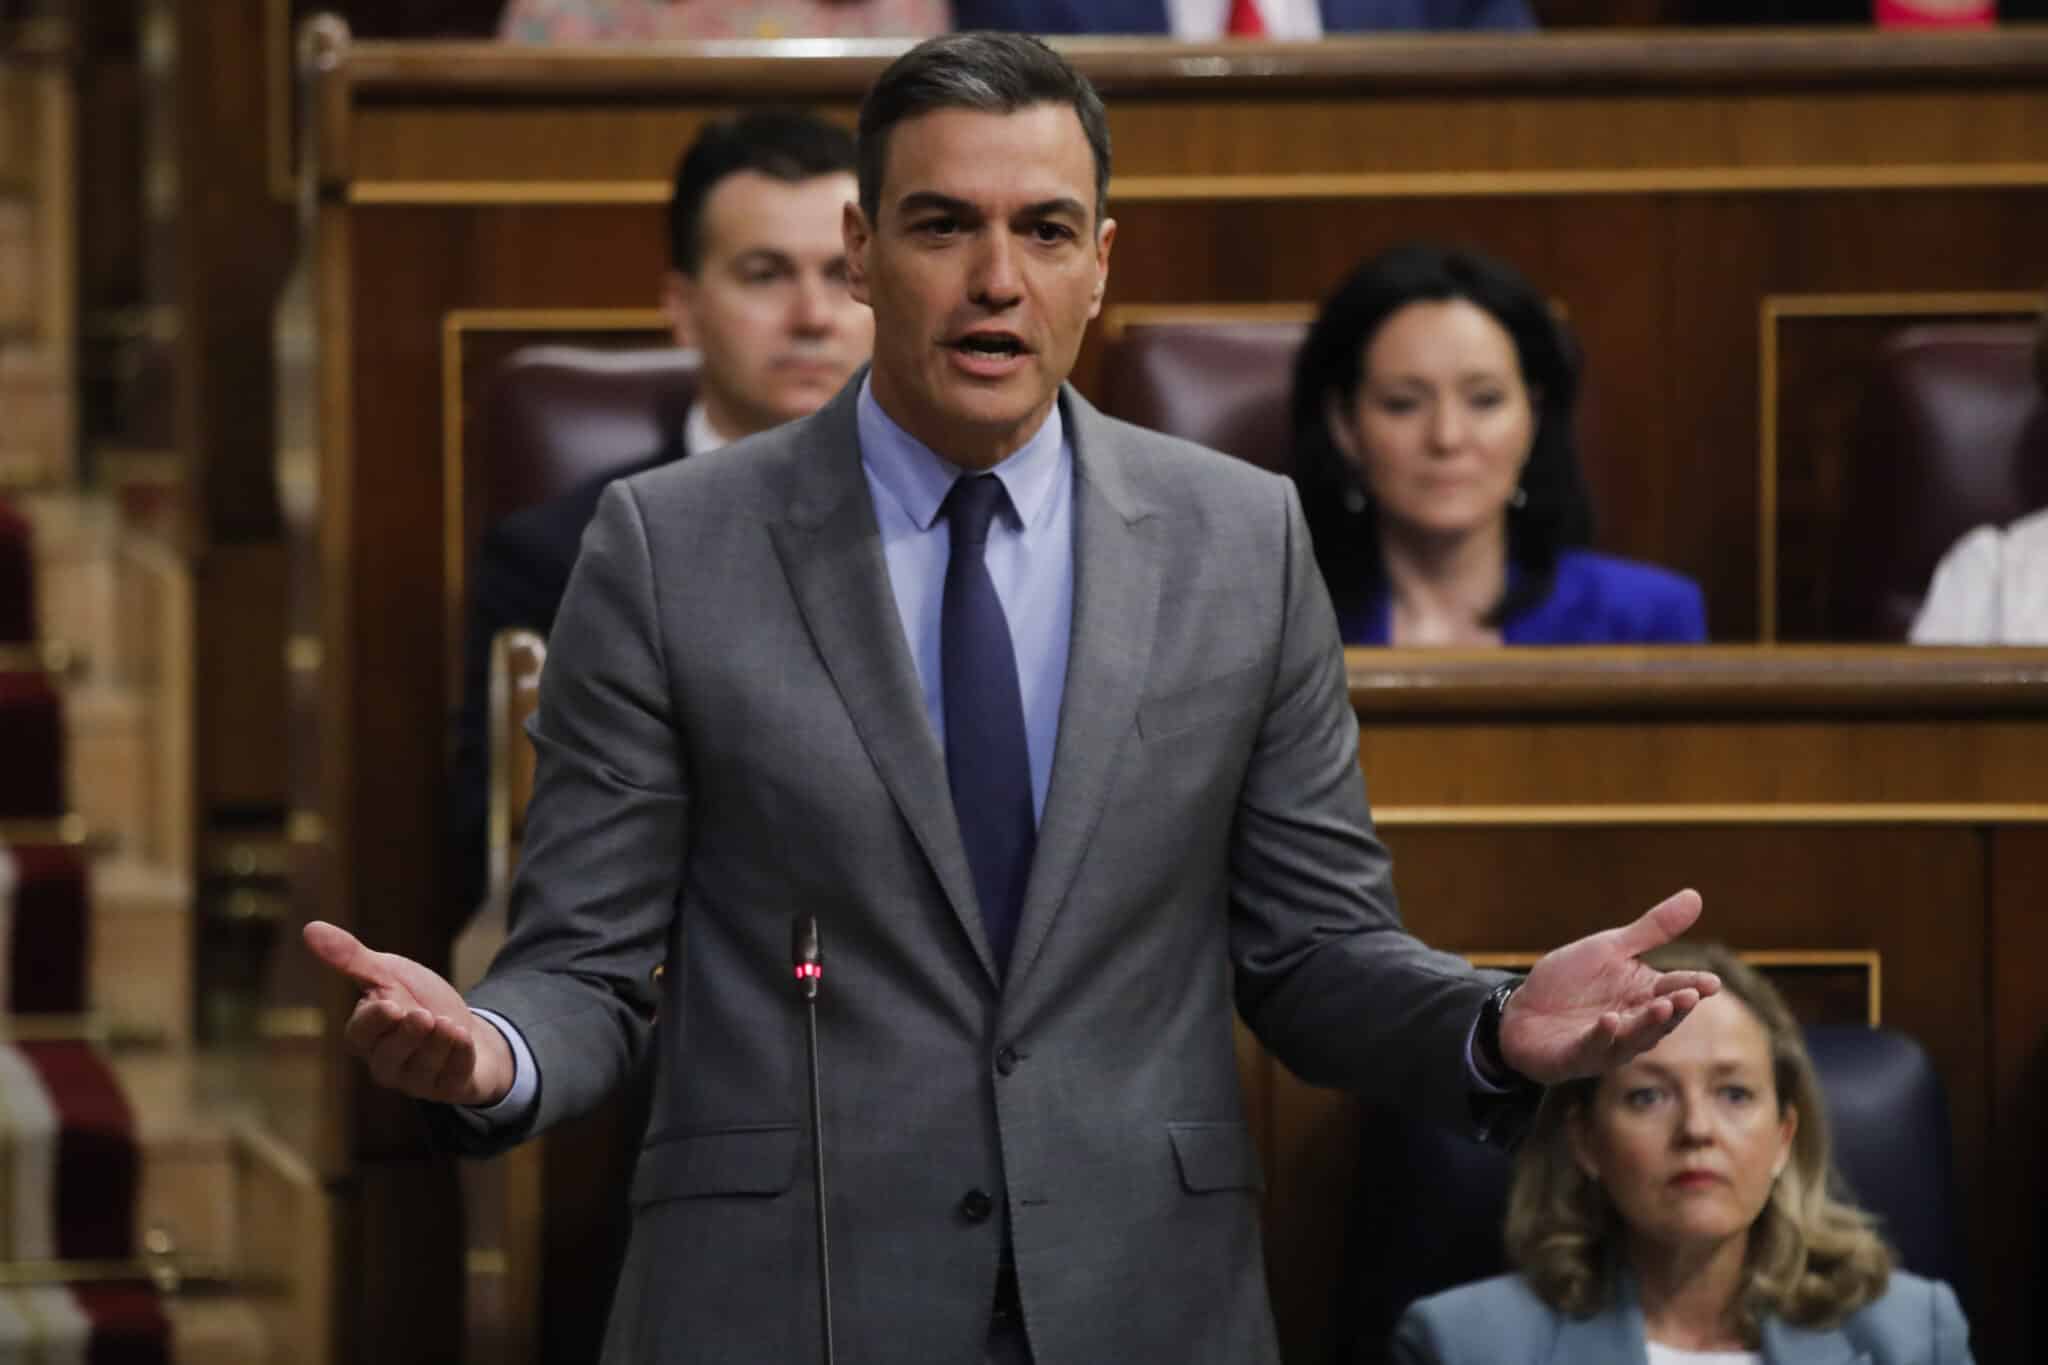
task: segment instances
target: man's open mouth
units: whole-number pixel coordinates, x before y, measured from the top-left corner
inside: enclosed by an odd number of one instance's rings
[[[1001,334],[971,334],[951,342],[953,348],[969,354],[993,357],[1011,357],[1025,354],[1027,349],[1018,337]]]

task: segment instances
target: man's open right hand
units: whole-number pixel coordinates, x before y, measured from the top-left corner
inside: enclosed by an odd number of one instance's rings
[[[306,924],[303,939],[318,959],[352,979],[364,992],[344,1028],[344,1041],[350,1052],[364,1060],[376,1082],[417,1099],[466,1106],[489,1106],[509,1093],[515,1074],[510,1047],[495,1025],[472,1012],[455,989],[438,974],[403,956],[372,951],[347,931],[324,921]]]

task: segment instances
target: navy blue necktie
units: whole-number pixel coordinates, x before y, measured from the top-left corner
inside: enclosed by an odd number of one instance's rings
[[[1035,843],[1035,819],[1029,759],[1015,656],[1005,614],[983,559],[992,519],[1007,500],[1003,484],[994,474],[958,478],[941,508],[949,524],[951,550],[943,591],[941,626],[941,675],[949,784],[987,935],[999,970],[1005,970],[1019,921]]]

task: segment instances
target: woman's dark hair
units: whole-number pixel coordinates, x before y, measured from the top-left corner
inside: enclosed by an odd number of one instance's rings
[[[1534,410],[1535,440],[1520,483],[1524,500],[1509,513],[1508,555],[1521,574],[1484,620],[1497,627],[1549,593],[1560,553],[1592,541],[1593,509],[1579,471],[1574,428],[1581,360],[1576,342],[1541,294],[1507,264],[1472,250],[1413,243],[1391,249],[1366,261],[1327,297],[1296,359],[1291,404],[1294,467],[1320,568],[1341,613],[1354,613],[1384,590],[1385,580],[1377,513],[1366,499],[1360,477],[1330,435],[1326,415],[1332,402],[1346,415],[1354,410],[1369,344],[1389,317],[1413,302],[1465,300],[1487,312],[1511,337]]]

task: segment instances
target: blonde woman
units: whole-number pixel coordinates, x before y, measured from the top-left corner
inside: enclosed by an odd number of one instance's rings
[[[1427,1298],[1410,1308],[1396,1329],[1392,1358],[1407,1365],[1850,1365],[1959,1365],[1970,1360],[1966,1325],[1950,1288],[1894,1268],[1892,1255],[1863,1212],[1842,1201],[1832,1174],[1822,1093],[1798,1026],[1775,988],[1725,949],[1681,946],[1654,955],[1658,967],[1713,970],[1724,985],[1655,1048],[1600,1077],[1559,1086],[1550,1093],[1518,1158],[1507,1219],[1508,1252],[1520,1271]]]

